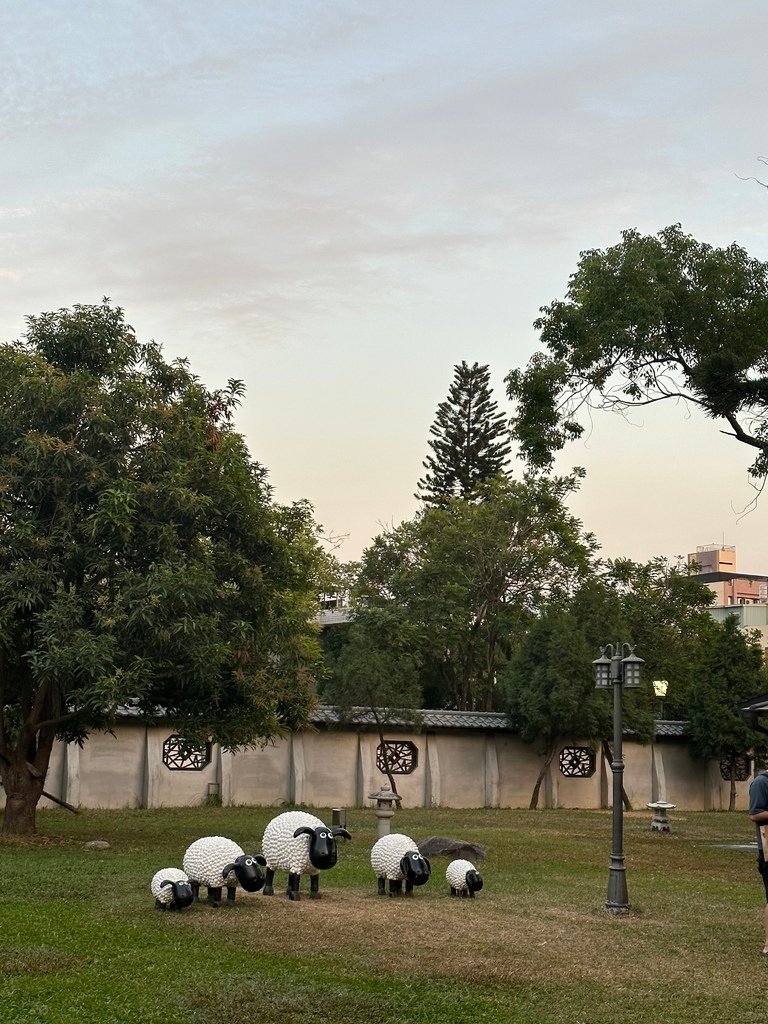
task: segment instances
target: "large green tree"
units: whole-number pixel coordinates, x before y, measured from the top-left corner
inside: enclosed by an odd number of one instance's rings
[[[750,729],[738,713],[737,706],[749,695],[765,691],[768,687],[763,651],[758,639],[742,631],[735,617],[729,616],[723,623],[714,623],[707,642],[701,652],[688,700],[690,748],[693,755],[704,760],[719,760],[730,783],[729,811],[735,809],[738,762],[754,753],[763,754],[768,750],[768,737]]]
[[[551,606],[537,619],[500,677],[508,716],[524,741],[539,744],[543,758],[541,770],[535,782],[529,806],[533,811],[538,805],[541,785],[559,743],[564,740],[598,740],[610,735],[611,709],[603,694],[596,693],[591,662],[596,654],[586,641],[582,625],[571,612],[561,606]]]
[[[658,558],[643,564],[624,559],[599,563],[583,579],[574,594],[544,607],[500,678],[508,714],[525,741],[539,744],[544,761],[531,798],[531,809],[537,806],[541,782],[560,741],[592,740],[611,761],[612,705],[605,693],[595,691],[593,660],[605,644],[631,643],[645,662],[642,687],[624,694],[624,726],[643,742],[652,738],[655,707],[651,681],[662,677],[669,681],[667,709],[684,717],[693,676],[714,625],[706,609],[712,598],[710,589],[690,575],[689,567]]]
[[[650,697],[652,680],[668,680],[668,691],[663,705],[666,717],[684,719],[688,713],[688,697],[703,647],[708,642],[714,623],[708,610],[714,599],[713,591],[702,582],[686,563],[657,557],[643,563],[624,558],[607,561],[602,569],[602,581],[618,601],[624,633],[606,637],[604,628],[601,642],[593,630],[594,641],[602,643],[630,639],[645,662],[643,673],[644,682],[643,693]]]
[[[378,733],[387,777],[393,792],[397,793],[396,781],[387,758],[385,730],[391,725],[405,722],[418,726],[419,718],[415,710],[421,707],[422,695],[419,679],[419,661],[422,644],[418,629],[409,619],[405,609],[391,605],[383,607],[358,607],[324,689],[323,696],[339,710],[342,720],[349,718],[355,709],[362,708],[372,718]]]
[[[476,363],[470,365],[463,361],[454,367],[454,377],[446,400],[439,404],[428,442],[431,452],[424,461],[425,476],[418,482],[417,497],[428,505],[443,505],[450,497],[460,497],[469,500],[477,499],[484,482],[504,472],[511,451],[508,424],[492,396],[489,366]]]
[[[318,651],[311,625],[319,554],[309,507],[302,503],[284,509],[273,503],[263,467],[254,461],[230,420],[243,388],[236,380],[220,391],[207,391],[182,359],[166,363],[157,344],[140,344],[120,311],[105,300],[100,306],[81,306],[29,318],[25,340],[0,346],[0,711],[0,775],[6,796],[4,831],[32,832],[54,740],[82,741],[90,731],[110,728],[119,707],[130,703],[141,715],[160,715],[190,738],[211,738],[233,749],[305,721],[312,699],[312,671]]]
[[[723,431],[756,450],[751,475],[763,479],[768,472],[768,264],[750,257],[739,244],[720,249],[697,241],[675,224],[650,237],[633,230],[624,231],[619,245],[583,252],[563,300],[554,300],[535,323],[547,352],[537,353],[524,369],[514,369],[507,377],[508,395],[516,405],[511,427],[523,455],[533,467],[549,467],[555,453],[583,432],[583,416],[596,407],[623,411],[667,399],[682,400],[723,424]]]
[[[590,562],[594,540],[582,533],[581,524],[566,510],[565,501],[579,481],[575,477],[514,481],[501,477],[488,481],[479,492],[480,502],[451,497],[443,507],[426,507],[411,520],[379,535],[365,552],[355,593],[362,606],[384,607],[391,605],[404,609],[423,637],[422,678],[426,706],[488,711],[497,707],[496,674],[527,629],[535,610],[559,595],[573,591]]]

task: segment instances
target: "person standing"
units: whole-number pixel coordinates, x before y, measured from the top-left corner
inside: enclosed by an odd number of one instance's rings
[[[764,911],[764,927],[765,935],[762,953],[768,956],[768,866],[765,856],[761,826],[768,826],[768,771],[763,771],[755,776],[749,788],[749,817],[755,823],[757,839],[758,857],[757,865],[764,884],[766,897],[766,905]]]

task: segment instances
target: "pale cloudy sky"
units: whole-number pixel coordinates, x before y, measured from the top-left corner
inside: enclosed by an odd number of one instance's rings
[[[498,402],[504,408],[503,376],[538,347],[532,324],[540,306],[563,295],[580,250],[614,244],[626,226],[650,233],[676,221],[697,238],[721,246],[735,240],[768,261],[768,192],[742,177],[765,172],[768,12],[765,0],[646,0],[642,4],[620,0],[252,0],[6,0],[0,7],[0,341],[20,336],[26,315],[111,296],[142,338],[160,341],[168,357],[184,355],[211,388],[241,377],[249,390],[237,421],[255,457],[268,466],[278,501],[308,498],[328,531],[349,535],[340,556],[355,558],[382,527],[411,516],[430,425],[460,360],[491,364]],[[748,515],[750,450],[719,434],[716,424],[674,408],[650,410],[629,424],[603,413],[584,442],[570,447],[561,466],[584,465],[589,475],[573,507],[610,556],[674,556],[715,541],[737,544],[741,569],[768,573],[767,499]]]

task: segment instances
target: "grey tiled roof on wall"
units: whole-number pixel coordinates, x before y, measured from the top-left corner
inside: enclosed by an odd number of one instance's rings
[[[416,711],[423,728],[468,729],[514,731],[505,714],[489,712],[468,712],[452,710],[425,710]],[[687,721],[656,721],[656,737],[684,737],[687,733]],[[315,724],[333,725],[340,723],[340,715],[335,707],[321,705],[311,714],[311,721]],[[375,720],[370,710],[360,707],[352,708],[346,720],[350,725],[367,726],[375,725]],[[391,718],[387,722],[388,726],[400,725],[407,727],[411,724],[404,719]]]
[[[417,710],[415,713],[425,728],[447,728],[509,730],[510,726],[506,714],[487,712],[467,712],[451,710]],[[336,708],[328,706],[319,706],[311,715],[312,722],[316,724],[336,724],[341,720]],[[375,719],[370,710],[360,707],[352,708],[346,721],[355,725],[375,725]],[[402,724],[406,726],[410,724],[404,719],[393,718],[388,720],[388,725]]]
[[[488,712],[470,712],[451,710],[424,709],[415,711],[424,729],[467,729],[515,732],[504,713]],[[655,723],[655,737],[683,738],[688,734],[688,723],[684,721],[674,721],[660,720]],[[341,722],[338,710],[333,706],[320,705],[310,715],[311,722],[316,725],[335,725]],[[346,720],[348,724],[359,726],[375,726],[375,720],[371,711],[361,707],[352,708]],[[119,718],[142,718],[134,704],[120,706],[117,713]],[[400,725],[406,728],[413,727],[411,723],[404,719],[391,718],[387,722],[387,726],[391,727]],[[161,711],[158,717],[162,717]]]
[[[657,737],[685,737],[688,733],[688,721],[676,721],[658,720],[655,724],[655,733]]]

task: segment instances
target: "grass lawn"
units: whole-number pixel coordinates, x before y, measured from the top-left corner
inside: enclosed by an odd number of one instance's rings
[[[277,875],[275,897],[238,892],[236,907],[215,909],[199,903],[180,913],[156,913],[148,887],[159,867],[179,866],[188,843],[204,834],[231,836],[248,852],[259,852],[264,825],[278,811],[262,807],[68,813],[62,810],[39,812],[35,839],[0,838],[0,1023],[11,1024],[268,1024],[304,1019],[391,1024],[455,1024],[459,1022],[560,1022],[564,1024],[722,1022],[764,1024],[768,957],[762,957],[762,889],[753,854],[709,844],[751,842],[754,829],[745,814],[671,812],[672,834],[650,832],[650,810],[624,815],[630,916],[618,919],[604,913],[611,837],[611,812],[499,810],[400,810],[392,826],[420,841],[431,835],[450,835],[487,844],[488,858],[478,863],[486,884],[475,900],[450,898],[445,877],[446,860],[434,858],[432,880],[411,899],[379,898],[368,857],[376,835],[372,809],[349,810],[346,821],[354,840],[340,844],[339,864],[321,875],[321,901],[309,901],[303,879],[301,902],[292,903],[283,895],[285,875]],[[84,845],[95,838],[109,841],[108,851],[89,851]]]

